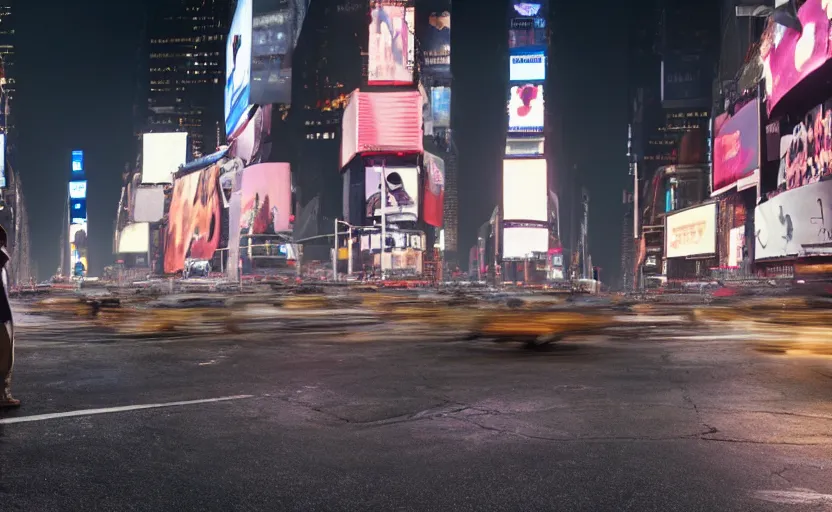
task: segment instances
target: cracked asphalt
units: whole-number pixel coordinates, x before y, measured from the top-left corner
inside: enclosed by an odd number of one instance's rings
[[[573,338],[545,350],[529,351],[518,346],[455,340],[454,336],[401,334],[395,326],[362,340],[361,331],[349,336],[286,335],[276,330],[230,337],[195,336],[170,339],[130,339],[79,325],[60,330],[29,323],[20,327],[14,389],[25,405],[18,411],[0,413],[0,510],[93,510],[356,510],[407,511],[572,510],[603,511],[832,510],[832,359],[790,356],[762,351],[747,337],[669,328],[634,328],[629,336]],[[233,400],[9,423],[2,420],[83,410],[231,397],[247,397]]]

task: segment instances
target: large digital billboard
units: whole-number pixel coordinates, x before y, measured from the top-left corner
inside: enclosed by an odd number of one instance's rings
[[[665,234],[665,256],[669,258],[712,255],[716,253],[716,237],[717,207],[716,203],[709,203],[703,205],[671,213],[666,217]]]
[[[183,176],[175,181],[168,215],[168,223],[165,240],[164,273],[175,273],[184,269],[185,260],[189,258],[194,259],[209,260],[220,245],[222,200],[218,184],[219,166],[214,165],[208,168]]]
[[[142,170],[141,183],[153,184],[172,183],[173,174],[177,172],[180,166],[184,165],[187,160],[187,133],[183,132],[173,133],[147,133],[143,135]]]
[[[226,44],[226,79],[224,96],[225,126],[227,136],[231,135],[241,124],[251,103],[251,89],[250,85],[252,57],[252,25],[253,15],[252,0],[238,0],[235,12]]]
[[[71,168],[73,175],[84,172],[84,152],[81,150],[73,150],[72,153]]]
[[[291,200],[291,188],[290,165],[286,163],[264,163],[245,168],[242,174],[241,201],[241,211],[239,227],[241,235],[271,235],[290,230]]]
[[[699,55],[668,56],[661,63],[661,97],[663,102],[670,106],[675,102],[680,106],[684,106],[686,102],[695,102],[700,103],[711,96],[711,78],[710,65],[705,58]]]
[[[754,212],[755,243],[754,260],[796,256],[803,257],[825,255],[832,255],[832,181],[821,181],[796,189],[783,192],[758,205]]]
[[[541,81],[546,79],[546,52],[542,50],[533,52],[513,54],[509,56],[509,66],[510,81]]]
[[[507,227],[503,229],[503,258],[509,260],[525,259],[529,258],[532,253],[544,253],[548,252],[549,246],[549,230],[544,227]]]
[[[433,128],[449,128],[451,119],[451,88],[446,86],[435,86],[431,88],[431,109]]]
[[[418,167],[367,167],[365,177],[365,193],[366,215],[368,219],[380,217],[382,212],[382,185],[386,186],[387,207],[384,212],[388,221],[418,221],[419,199],[419,190]],[[381,179],[383,170],[385,180]]]
[[[547,45],[546,20],[542,17],[514,17],[510,19],[509,36],[509,48],[543,47]]]
[[[164,185],[139,188],[135,190],[135,198],[133,202],[132,217],[133,221],[139,223],[153,223],[158,222],[164,217],[164,208],[165,200]]]
[[[149,250],[150,232],[148,223],[132,223],[124,227],[120,233],[118,243],[118,254],[147,254]]]
[[[713,151],[713,190],[717,191],[733,185],[738,181],[751,175],[760,167],[760,121],[758,100],[754,99],[741,107],[721,125],[715,137]]]
[[[423,153],[422,110],[422,99],[420,93],[415,91],[372,93],[356,91],[351,95],[343,116],[341,148],[341,169],[357,154],[412,153]]]
[[[544,222],[548,221],[548,192],[547,165],[545,159],[506,159],[503,163],[503,216],[505,220],[539,221]]]
[[[87,212],[86,199],[70,199],[70,210],[69,214],[70,218],[70,223],[83,223],[87,221]]]
[[[85,199],[87,196],[87,183],[86,179],[81,181],[73,181],[69,182],[69,195],[70,199]]]
[[[292,66],[292,55],[304,21],[309,0],[295,0],[291,2],[284,0],[253,0],[251,84],[250,93],[250,103],[260,105],[279,103],[287,104],[291,103]]]
[[[507,139],[506,144],[505,154],[507,157],[534,156],[540,156],[544,154],[545,146],[545,140],[543,136],[539,137]]]
[[[388,0],[384,2],[373,0],[370,20],[369,35],[369,62],[368,85],[405,85],[413,83],[414,59],[415,61],[414,7],[406,7],[406,2],[400,2]]]
[[[85,276],[88,269],[88,251],[87,222],[71,224],[69,228],[70,254],[70,261],[71,273],[73,277],[81,277]]]
[[[427,5],[420,3],[418,11],[417,34],[422,56],[421,74],[450,80],[451,76],[450,62],[451,58],[451,0],[439,0]]]
[[[781,162],[782,171],[779,185],[781,189],[791,189],[817,182],[826,176],[832,175],[832,101],[812,109],[793,127],[792,134],[782,137],[781,142],[782,157]]]
[[[424,186],[425,194],[423,200],[423,219],[428,224],[437,227],[443,227],[444,211],[445,168],[444,159],[425,151],[424,158],[424,163],[425,173]]]
[[[508,107],[509,121],[508,132],[513,133],[539,133],[543,131],[545,115],[544,104],[544,89],[543,85],[526,84],[526,85],[511,86]]]

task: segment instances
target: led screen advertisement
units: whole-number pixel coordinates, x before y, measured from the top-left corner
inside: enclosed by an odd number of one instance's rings
[[[433,128],[441,129],[450,127],[451,115],[451,88],[444,86],[436,86],[431,88],[431,109]]]
[[[69,182],[69,195],[70,199],[85,199],[87,195],[87,183],[86,179],[81,181],[73,181]]]
[[[381,217],[382,193],[382,183],[386,186],[387,207],[385,211],[385,215],[388,221],[418,221],[419,187],[418,167],[367,167],[365,181],[365,195],[366,215],[368,219]],[[381,180],[382,170],[385,178]]]
[[[548,197],[547,168],[546,159],[506,159],[503,163],[503,208],[505,220],[533,221],[548,222]]]
[[[419,91],[413,91],[374,93],[355,91],[351,96],[343,115],[341,149],[341,165],[342,169],[357,154],[412,153],[421,153],[423,149],[422,110],[422,99]]]
[[[87,238],[88,229],[86,221],[83,222],[71,224],[69,228],[70,254],[70,266],[73,277],[81,277],[85,276],[88,269],[88,236]]]
[[[227,136],[231,135],[238,127],[245,118],[246,113],[251,103],[251,90],[250,86],[252,57],[252,25],[253,15],[252,0],[238,0],[236,9],[226,43],[226,79],[224,96],[225,126]]]
[[[545,139],[542,137],[533,137],[531,138],[507,139],[506,144],[505,154],[507,157],[540,156],[544,154],[545,144]]]
[[[133,207],[131,211],[133,221],[138,223],[159,222],[164,215],[165,196],[164,191],[164,186],[155,186],[153,187],[145,187],[136,189],[133,203]]]
[[[832,255],[832,181],[823,181],[778,194],[757,206],[754,215],[755,243],[754,256],[755,260],[795,256],[804,257],[824,255]]]
[[[444,159],[427,152],[424,155],[424,162],[425,174],[424,187],[425,193],[423,201],[423,219],[427,224],[438,227],[442,227],[444,218],[444,193],[445,185],[444,181],[445,171]]]
[[[546,20],[540,17],[523,17],[519,18],[515,17],[510,19],[509,38],[509,49],[533,47],[543,48],[547,45]]]
[[[150,232],[149,223],[135,223],[127,225],[123,228],[119,236],[118,245],[118,254],[147,254],[149,250]]]
[[[799,9],[797,14],[802,30],[798,30],[778,24],[772,23],[773,34],[769,36],[764,35],[760,50],[764,71],[764,80],[767,98],[767,109],[769,114],[790,90],[826,62],[830,55],[829,31],[830,27],[828,10],[832,10],[825,0],[807,0]]]
[[[291,200],[291,186],[290,167],[288,163],[263,163],[246,168],[242,175],[240,229],[240,235],[273,235],[290,230]]]
[[[369,64],[368,85],[405,85],[413,83],[414,60],[415,56],[414,17],[414,8],[405,6],[405,2],[388,1],[384,2],[380,1],[373,1],[372,5],[369,29]]]
[[[544,106],[544,89],[543,85],[528,84],[524,85],[512,86],[510,90],[510,98],[508,106],[509,121],[508,132],[513,133],[539,133],[543,131],[545,115]]]
[[[548,252],[549,246],[549,230],[544,227],[507,227],[503,229],[503,259],[510,260],[527,259],[533,253],[544,253]]]
[[[210,260],[220,244],[222,200],[218,184],[219,166],[215,165],[208,168],[183,176],[175,181],[168,215],[168,223],[165,240],[164,272],[171,274],[184,270],[185,259]]]
[[[69,214],[71,223],[79,223],[87,221],[87,214],[86,199],[70,199],[70,210]]]
[[[84,173],[84,152],[80,150],[73,150],[72,153],[71,168],[73,174],[80,173]]]
[[[756,98],[736,110],[734,114],[723,123],[714,139],[713,158],[713,190],[716,191],[732,185],[738,181],[749,176],[760,167],[760,138],[759,105]]]
[[[292,67],[292,55],[302,27],[308,5],[308,0],[253,0],[252,37],[252,52],[250,98],[250,104],[265,105],[279,103],[287,104],[291,102]]]
[[[514,54],[509,56],[509,69],[510,81],[541,81],[546,79],[546,53],[542,49],[541,51]]]
[[[447,0],[440,0],[429,3],[420,3],[416,13],[418,17],[416,30],[422,57],[421,73],[432,77],[450,79],[451,75],[450,61],[451,57],[451,2]]]
[[[667,258],[709,255],[716,253],[716,215],[717,207],[715,202],[672,213],[666,217],[665,234],[665,254]]]
[[[709,98],[711,94],[711,74],[709,65],[701,55],[668,56],[661,62],[661,97],[663,102],[687,102]]]
[[[184,165],[187,160],[187,133],[183,132],[173,133],[147,133],[142,136],[142,170],[141,183],[153,184],[172,183],[173,174],[177,172],[180,166]]]
[[[811,109],[794,127],[791,134],[781,138],[781,176],[779,180],[779,189],[791,189],[817,182],[826,176],[832,175],[832,101]]]

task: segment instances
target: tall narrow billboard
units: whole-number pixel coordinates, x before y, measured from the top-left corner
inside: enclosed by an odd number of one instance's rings
[[[422,58],[420,74],[446,80],[451,78],[451,4],[450,0],[435,0],[431,2],[420,2],[417,12],[417,38],[420,44]]]
[[[226,44],[226,79],[224,101],[226,136],[231,135],[241,124],[250,105],[251,93],[252,36],[252,27],[253,15],[252,0],[239,0],[235,12]]]
[[[250,104],[264,105],[280,103],[287,104],[291,103],[292,65],[292,55],[303,25],[309,0],[253,0],[252,15],[252,50]]]
[[[413,83],[414,77],[415,46],[414,19],[414,8],[408,6],[408,2],[392,0],[383,2],[373,0],[370,19],[369,34],[369,66],[368,85],[408,85]]]

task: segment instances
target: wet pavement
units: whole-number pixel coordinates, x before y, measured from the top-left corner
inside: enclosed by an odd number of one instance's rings
[[[34,320],[20,323],[14,390],[25,406],[16,412],[0,412],[0,510],[525,510],[703,510],[829,510],[832,503],[832,359],[777,351],[744,329],[634,326],[613,336],[574,337],[541,350],[462,339],[457,332],[431,332],[401,325],[358,329],[346,335],[314,331],[286,333],[275,327],[238,335],[193,335],[159,339],[122,337],[82,323],[45,327]]]

